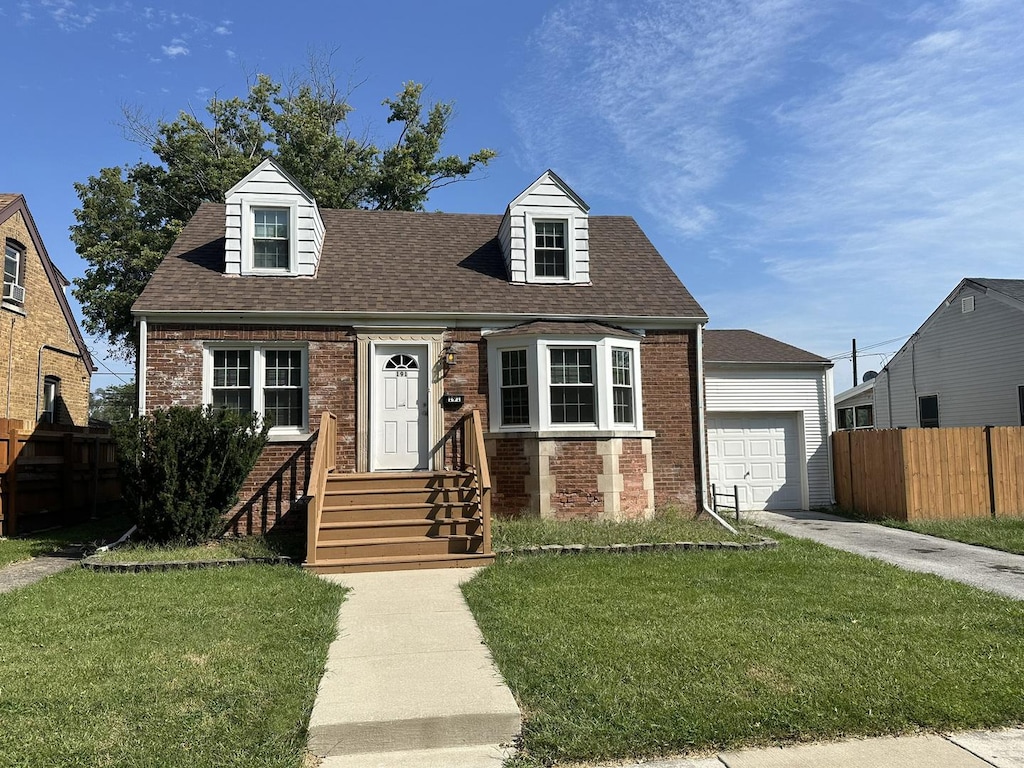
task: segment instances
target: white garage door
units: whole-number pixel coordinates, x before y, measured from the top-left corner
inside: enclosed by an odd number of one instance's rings
[[[722,491],[732,492],[732,487],[737,485],[741,510],[781,510],[802,508],[802,497],[799,442],[796,416],[787,414],[753,414],[708,415],[709,479]]]

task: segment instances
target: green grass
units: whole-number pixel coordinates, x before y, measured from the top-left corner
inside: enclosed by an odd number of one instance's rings
[[[132,526],[124,516],[115,515],[73,526],[14,538],[0,538],[0,567],[29,558],[48,554],[74,544],[90,544],[114,541]]]
[[[239,568],[138,574],[105,574],[76,569],[0,597],[4,641],[0,642],[0,765],[16,768],[35,766],[197,767],[297,767],[301,764],[306,727],[343,591],[291,567],[249,566]]]
[[[711,521],[686,519],[670,515],[661,515],[650,521],[600,522],[582,520],[556,521],[528,518],[495,520],[493,527],[493,546],[496,550],[547,544],[583,544],[601,546],[615,544],[655,543],[683,541],[752,541],[762,537],[741,530],[739,535],[734,535],[718,524]]]
[[[520,765],[549,765],[554,762],[625,759],[847,736],[996,726],[1024,721],[1024,605],[931,576],[911,573],[860,557],[780,536],[782,546],[773,551],[692,554],[656,553],[624,558],[601,554],[585,558],[529,558],[498,561],[463,588],[494,657],[526,713]]]
[[[1024,518],[1002,517],[994,517],[957,520],[933,520],[906,522],[886,519],[878,522],[888,526],[995,549],[1018,554],[1024,554]]]

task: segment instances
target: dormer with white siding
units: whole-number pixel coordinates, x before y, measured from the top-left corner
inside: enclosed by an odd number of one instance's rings
[[[499,229],[499,238],[509,279],[514,283],[547,284],[590,284],[588,215],[589,206],[551,170],[547,170],[508,205]]]
[[[325,228],[314,198],[272,159],[266,159],[226,193],[225,273],[240,275],[311,276],[316,274],[323,246]]]

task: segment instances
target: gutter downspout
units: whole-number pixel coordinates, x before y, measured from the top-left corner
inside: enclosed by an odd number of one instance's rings
[[[9,352],[8,363],[7,382],[6,405],[5,418],[10,418],[12,377],[13,369],[13,346],[15,327],[15,322],[16,318],[12,314],[9,341]]]
[[[138,405],[138,415],[141,416],[146,413],[146,377],[147,337],[147,321],[145,316],[139,317],[139,342],[137,364],[137,376],[136,374]]]
[[[708,473],[707,460],[704,389],[703,340],[703,324],[698,324],[696,333],[697,345],[696,351],[697,359],[697,392],[698,424],[697,437],[699,444],[699,449],[701,480],[701,504],[703,511],[732,533],[737,534],[737,530],[710,508],[707,503],[708,493],[708,485],[707,481]]]
[[[832,444],[832,436],[835,431],[835,421],[836,409],[834,399],[834,387],[833,368],[828,368],[824,371],[827,397],[826,411],[826,441],[827,457],[830,488],[830,502],[833,508],[836,504]]]

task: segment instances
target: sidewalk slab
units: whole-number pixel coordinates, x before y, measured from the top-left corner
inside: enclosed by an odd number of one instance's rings
[[[939,736],[931,735],[916,735],[821,743],[723,753],[719,757],[727,768],[992,768],[985,761]]]
[[[311,752],[322,757],[384,753],[504,744],[511,742],[520,729],[521,718],[516,702],[496,669],[459,587],[480,569],[439,569],[434,570],[328,575],[322,576],[351,589],[338,618],[338,637],[329,648],[325,674],[321,680],[310,721],[308,746]]]
[[[456,748],[400,751],[339,756],[325,758],[321,763],[319,768],[440,768],[500,768],[508,755],[505,751],[494,746],[486,745]]]
[[[947,737],[950,741],[980,757],[998,768],[1024,768],[1024,728],[1014,728],[995,731],[987,730],[955,733]]]
[[[80,561],[79,557],[49,556],[38,556],[31,559],[17,562],[0,568],[0,594],[33,584],[47,577],[71,568],[78,565]]]

